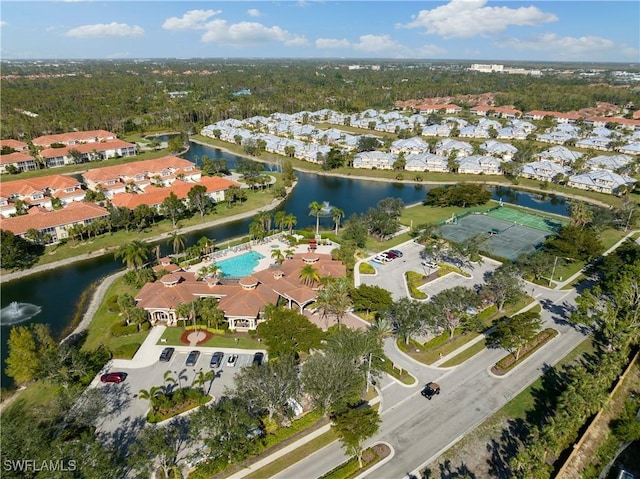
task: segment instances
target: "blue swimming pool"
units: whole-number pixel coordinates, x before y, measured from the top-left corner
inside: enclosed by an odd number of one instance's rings
[[[244,277],[250,275],[258,264],[260,259],[264,258],[263,255],[255,251],[251,251],[241,255],[220,261],[215,264],[221,268],[223,276],[240,277]]]

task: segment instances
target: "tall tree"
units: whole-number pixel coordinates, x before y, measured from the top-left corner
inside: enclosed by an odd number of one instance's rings
[[[344,211],[336,207],[332,207],[331,210],[332,218],[335,224],[335,231],[336,237],[338,234],[338,230],[340,225],[340,221],[341,219],[344,215]]]
[[[200,213],[200,218],[203,218],[208,209],[211,205],[211,201],[207,194],[207,190],[205,186],[201,185],[195,185],[189,191],[187,195],[190,206],[195,209]]]
[[[181,251],[184,250],[185,244],[185,236],[177,231],[170,231],[167,241],[167,245],[171,245],[175,256],[178,256]]]
[[[169,196],[160,204],[160,211],[162,215],[170,219],[172,223],[173,228],[175,228],[178,220],[183,216],[185,208],[184,202],[177,197],[172,191]]]
[[[483,293],[498,306],[498,311],[503,311],[505,302],[514,302],[521,298],[524,294],[524,286],[516,268],[512,265],[503,264],[486,277],[486,282],[483,288]]]
[[[14,379],[17,384],[24,384],[37,378],[38,374],[41,369],[41,362],[44,355],[55,348],[55,344],[49,333],[46,325],[36,323],[29,326],[16,326],[11,329],[9,334],[9,338],[7,343],[8,355],[6,362],[6,374]]]
[[[381,421],[377,410],[367,407],[361,407],[357,408],[349,408],[335,415],[333,419],[333,428],[337,433],[344,448],[348,453],[357,456],[359,467],[363,468],[362,457],[363,447],[364,441],[370,438],[378,431]]]
[[[316,201],[312,201],[308,206],[310,216],[315,216],[316,218],[316,235],[320,234],[319,233],[319,222],[320,214],[323,208],[322,204]]]
[[[322,331],[299,312],[287,308],[268,305],[265,309],[266,321],[260,323],[257,328],[258,334],[264,341],[270,357],[275,357],[291,355],[296,356],[300,353],[307,353],[313,349],[319,348],[323,337]]]
[[[450,337],[453,337],[456,329],[464,325],[464,322],[468,317],[467,311],[470,306],[476,306],[478,301],[478,296],[473,289],[460,286],[444,290],[438,294],[432,299],[431,303],[435,309],[439,312],[439,324],[450,331]]]
[[[300,271],[299,275],[299,279],[307,286],[312,287],[319,282],[321,277],[319,271],[310,264],[306,264]]]
[[[115,253],[115,258],[117,259],[122,258],[122,260],[126,265],[128,269],[139,269],[147,262],[149,257],[151,248],[149,244],[138,240],[134,240],[121,246]]]
[[[494,333],[490,337],[492,342],[507,350],[514,355],[515,359],[519,359],[522,348],[528,344],[540,330],[542,323],[539,313],[529,311],[510,317],[503,317],[496,321]]]
[[[422,322],[425,317],[425,305],[419,302],[413,301],[405,296],[392,304],[385,312],[385,316],[394,326],[397,336],[403,338],[407,345],[411,337],[424,330],[425,324]]]

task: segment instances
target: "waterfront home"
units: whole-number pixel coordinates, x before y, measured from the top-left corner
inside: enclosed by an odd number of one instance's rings
[[[398,157],[389,153],[377,151],[366,151],[355,154],[353,165],[354,168],[381,169],[392,169],[397,158]]]
[[[74,202],[59,210],[49,211],[39,207],[30,208],[27,214],[9,218],[0,218],[0,229],[11,231],[15,235],[25,237],[28,231],[33,229],[38,232],[43,241],[54,243],[70,237],[70,230],[76,225],[86,226],[97,220],[109,217],[109,212],[104,208],[92,203],[82,202]]]
[[[576,188],[610,194],[619,194],[633,190],[637,180],[628,176],[615,173],[608,170],[592,170],[587,172],[569,177],[567,185]]]
[[[453,128],[451,125],[445,124],[438,124],[434,125],[430,125],[423,127],[421,135],[423,136],[448,137],[450,134]]]
[[[71,146],[90,143],[99,143],[117,139],[117,136],[113,133],[103,130],[92,130],[90,131],[81,131],[64,133],[60,134],[46,135],[34,138],[32,141],[33,145],[44,148],[49,148],[53,145],[56,144]]]
[[[109,158],[136,156],[136,145],[120,140],[116,139],[103,142],[81,143],[61,148],[46,148],[39,152],[39,156],[43,159],[47,167],[57,167],[66,165],[105,160]]]
[[[85,198],[85,193],[80,182],[73,177],[61,175],[49,175],[49,176],[17,180],[0,183],[0,196],[7,199],[8,203],[5,208],[0,208],[0,211],[3,216],[7,217],[15,213],[15,208],[13,205],[17,199],[24,201],[28,207],[33,206],[38,206],[47,209],[52,209],[52,198],[58,198],[63,206],[74,201],[81,201]]]
[[[573,151],[563,146],[556,146],[544,151],[534,155],[541,160],[546,160],[558,163],[562,165],[571,165],[575,161],[583,156],[583,154],[579,152]]]
[[[338,261],[332,260],[329,254],[307,253],[294,255],[292,259],[285,259],[278,269],[264,269],[238,280],[228,282],[222,277],[222,285],[217,277],[198,280],[193,272],[173,271],[152,283],[147,283],[135,296],[137,306],[147,311],[152,324],[165,324],[169,326],[176,326],[179,319],[175,311],[178,304],[191,302],[199,298],[214,297],[219,300],[218,307],[223,312],[230,329],[242,331],[255,330],[260,322],[264,321],[263,314],[264,308],[269,304],[277,304],[279,299],[286,302],[290,308],[295,306],[302,312],[306,306],[316,300],[320,286],[317,282],[311,284],[303,282],[300,273],[306,265],[311,264],[321,277],[345,277],[347,268]]]
[[[571,172],[571,170],[568,166],[564,166],[558,163],[546,160],[533,162],[523,165],[520,176],[533,179],[547,182],[551,182],[559,178],[568,176]]]
[[[455,160],[458,165],[457,170],[459,174],[501,174],[501,163],[499,159],[488,156],[475,155],[471,156],[463,157]]]
[[[0,155],[0,173],[6,173],[10,164],[17,170],[21,172],[35,170],[37,169],[37,163],[34,157],[22,152],[16,152],[8,154]]]
[[[406,162],[405,169],[407,171],[434,172],[449,172],[448,159],[442,156],[429,153],[422,153],[420,154],[410,154],[405,158]]]
[[[87,187],[93,190],[103,190],[108,198],[125,191],[128,184],[130,189],[134,189],[138,191],[144,191],[146,187],[152,184],[160,186],[170,186],[177,178],[194,183],[200,180],[201,172],[192,162],[178,157],[170,156],[161,158],[129,163],[121,165],[92,169],[82,174]]]

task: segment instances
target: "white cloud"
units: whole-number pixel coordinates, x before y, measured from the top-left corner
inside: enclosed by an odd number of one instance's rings
[[[315,46],[320,49],[331,48],[347,48],[351,46],[351,43],[346,39],[336,39],[324,38],[320,38],[315,41]]]
[[[0,21],[0,26],[5,26],[9,24],[5,21]]]
[[[162,24],[162,28],[168,30],[205,29],[205,22],[211,17],[223,12],[220,10],[190,10],[183,14],[182,18],[174,17],[170,17]]]
[[[251,17],[258,17],[262,16],[262,13],[257,9],[249,9],[247,12],[247,14]]]
[[[113,22],[109,24],[102,24],[86,25],[74,28],[66,32],[65,36],[82,38],[97,37],[108,37],[112,36],[119,37],[125,37],[129,36],[138,37],[144,35],[144,30],[142,27],[135,25],[132,26],[127,24]]]
[[[233,24],[228,24],[226,20],[221,19],[206,23],[206,31],[202,37],[202,41],[207,42],[217,42],[239,46],[261,44],[267,42],[275,42],[284,44],[286,46],[300,46],[309,44],[306,37],[294,34],[283,29],[277,26],[268,27],[256,22],[241,22]]]
[[[320,49],[341,48],[346,49],[346,48],[361,52],[396,58],[417,58],[442,56],[446,50],[436,45],[428,44],[412,48],[402,44],[394,40],[388,35],[382,35],[369,34],[360,36],[358,43],[352,43],[346,39],[342,39],[320,38],[315,41],[316,48]]]
[[[554,14],[544,12],[533,6],[514,8],[504,6],[486,7],[487,0],[451,0],[450,3],[428,10],[422,10],[416,15],[412,17],[412,21],[406,24],[397,24],[398,28],[424,28],[426,33],[439,35],[444,38],[470,38],[475,36],[503,32],[509,25],[522,26],[534,26],[559,20]]]
[[[590,35],[579,37],[561,37],[554,33],[549,33],[528,39],[521,39],[513,38],[501,41],[499,45],[503,47],[510,47],[519,50],[527,51],[548,52],[548,55],[556,59],[587,60],[604,60],[611,57],[612,53],[621,54],[630,59],[637,58],[638,50],[624,45],[616,44],[614,41],[601,37]]]

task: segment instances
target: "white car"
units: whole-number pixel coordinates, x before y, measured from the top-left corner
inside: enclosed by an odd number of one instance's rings
[[[227,366],[230,367],[234,367],[237,361],[238,357],[238,355],[236,354],[230,354],[227,361]]]
[[[437,269],[438,267],[439,266],[435,263],[430,261],[424,260],[420,264],[431,269]]]
[[[372,257],[372,261],[382,264],[386,263],[388,261],[386,258],[379,255],[378,255],[373,258]]]

